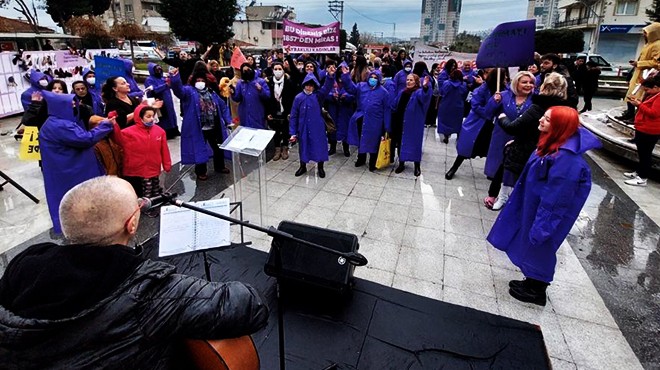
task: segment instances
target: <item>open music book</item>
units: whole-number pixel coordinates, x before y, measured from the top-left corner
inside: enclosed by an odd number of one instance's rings
[[[231,245],[230,230],[230,223],[220,219],[188,209],[175,206],[162,206],[160,213],[160,240],[159,257],[174,255],[223,246]],[[229,216],[230,210],[230,202],[228,198],[189,203],[207,210]]]

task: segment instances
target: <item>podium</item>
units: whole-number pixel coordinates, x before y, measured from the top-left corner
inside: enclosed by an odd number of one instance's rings
[[[232,164],[234,201],[240,201],[243,205],[243,219],[262,226],[266,226],[267,203],[266,162],[266,154],[265,149],[276,132],[269,130],[262,130],[238,126],[220,146],[221,149],[232,152]]]

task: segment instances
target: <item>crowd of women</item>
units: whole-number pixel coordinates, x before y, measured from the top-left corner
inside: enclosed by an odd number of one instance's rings
[[[542,56],[510,77],[507,69],[475,69],[470,61],[449,60],[433,64],[430,70],[424,62],[413,63],[404,50],[391,56],[388,49],[377,55],[326,56],[322,62],[308,55],[293,56],[285,49],[263,56],[258,62],[249,55],[238,70],[222,70],[217,62],[192,57],[183,52],[176,58],[162,60],[171,66],[166,77],[160,64],[151,63],[143,91],[132,77],[132,63],[125,60],[126,74],[97,82],[93,71],[85,71],[84,80],[73,83],[73,95],[67,95],[67,85],[35,71],[31,75],[33,86],[24,95],[25,109],[24,124],[39,126],[42,161],[48,203],[56,233],[60,230],[57,212],[60,199],[71,188],[86,179],[104,174],[124,176],[141,196],[153,196],[162,190],[157,179],[162,169],[169,171],[172,165],[166,140],[181,136],[181,163],[194,165],[198,181],[208,179],[208,162],[211,157],[215,173],[228,173],[220,145],[234,126],[274,130],[275,161],[289,159],[289,148],[297,144],[300,163],[294,176],[306,174],[308,162],[315,162],[318,178],[326,177],[324,163],[337,154],[338,142],[345,157],[357,150],[355,167],[368,166],[369,171],[376,171],[377,152],[386,134],[391,137],[391,163],[396,162],[394,173],[404,172],[406,162],[414,162],[414,176],[420,176],[424,137],[428,127],[434,127],[445,146],[455,133],[457,156],[444,177],[452,181],[467,158],[486,157],[484,175],[492,182],[483,206],[495,210],[503,209],[487,238],[497,248],[505,251],[523,273],[526,279],[509,283],[511,296],[523,301],[545,305],[547,285],[552,281],[556,261],[555,253],[569,231],[587,197],[591,183],[589,168],[580,155],[600,145],[597,139],[579,126],[575,88],[553,53]],[[660,83],[653,78],[643,85],[652,98],[638,102],[642,116],[651,117]],[[172,93],[180,99],[182,122],[180,130]],[[625,174],[630,177],[646,176],[648,164],[644,162],[637,173]],[[334,122],[337,131],[327,132],[328,115]]]

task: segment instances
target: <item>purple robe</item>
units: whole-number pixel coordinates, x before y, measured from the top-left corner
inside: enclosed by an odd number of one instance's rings
[[[240,125],[247,127],[259,129],[267,129],[265,108],[270,97],[270,91],[268,85],[264,79],[256,77],[251,81],[240,80],[237,85],[234,92],[231,97],[235,102],[239,103],[238,110],[240,121]],[[260,91],[255,87],[256,83],[262,87]]]
[[[297,136],[299,144],[299,154],[301,162],[306,163],[310,161],[319,162],[324,162],[328,160],[328,143],[326,132],[325,123],[321,113],[321,109],[323,102],[334,84],[331,78],[327,78],[322,88],[319,89],[319,83],[313,73],[309,73],[303,81],[303,85],[310,81],[314,82],[317,90],[308,96],[304,91],[295,96],[290,115],[289,134]]]
[[[337,131],[334,135],[333,140],[344,142],[347,138],[348,132],[349,121],[355,110],[354,106],[355,98],[353,94],[349,94],[340,84],[334,81],[334,85],[328,94],[326,102],[328,112],[333,119],[336,125]],[[337,99],[335,96],[337,94]]]
[[[40,92],[45,90],[45,87],[43,87],[39,84],[39,80],[41,80],[45,76],[49,81],[52,80],[49,76],[41,72],[35,70],[30,73],[29,79],[30,77],[30,85],[21,95],[21,103],[23,107],[24,111],[27,111],[32,99],[31,94],[38,91]]]
[[[357,104],[357,109],[351,118],[349,125],[348,142],[349,144],[358,146],[358,153],[377,153],[380,145],[381,139],[385,132],[390,132],[391,111],[390,108],[390,94],[381,84],[382,75],[377,70],[371,73],[376,74],[378,78],[378,84],[372,89],[367,82],[353,83],[349,74],[343,74],[341,78],[344,87],[346,91],[356,96]],[[362,131],[360,136],[358,136],[358,123],[359,118],[363,120]]]
[[[405,161],[420,162],[422,157],[422,151],[423,139],[425,132],[424,128],[426,113],[429,107],[432,95],[432,89],[429,85],[428,89],[420,88],[413,92],[407,105],[404,114],[400,154],[399,161]],[[399,92],[397,96],[393,101],[391,108],[395,111],[403,92]]]
[[[200,98],[196,88],[188,85],[183,85],[179,73],[171,77],[171,88],[175,95],[181,100],[183,117],[181,132],[181,164],[197,164],[206,163],[213,154],[212,150],[208,143],[204,140],[202,129],[202,125],[199,118],[200,114]],[[231,124],[231,116],[227,105],[211,89],[210,91],[213,99],[216,105],[219,118],[217,122],[222,126],[219,131],[224,134],[226,125]],[[218,142],[222,142],[226,137],[218,138]]]
[[[580,127],[556,153],[540,157],[534,152],[527,163],[509,199],[506,207],[501,211],[490,232],[487,239],[495,248],[505,251],[513,264],[520,268],[525,277],[549,283],[553,280],[556,263],[556,252],[568,234],[576,220],[589,194],[591,187],[591,170],[581,155],[587,151],[601,146],[599,140],[587,130]]]
[[[178,128],[177,123],[177,118],[170,88],[167,84],[164,77],[155,77],[155,67],[158,65],[154,63],[148,63],[148,69],[150,76],[145,81],[145,87],[153,86],[153,90],[148,92],[149,97],[155,98],[163,101],[163,105],[160,111],[162,115],[159,119],[158,125],[165,130],[169,129]]]
[[[514,136],[506,133],[497,123],[493,129],[489,148],[486,160],[484,171],[485,175],[489,178],[494,178],[499,168],[503,164],[504,150],[505,144],[514,138]],[[496,105],[496,111],[494,116],[498,117],[500,113],[504,113],[512,121],[519,117],[525,111],[532,105],[531,93],[519,109],[516,106],[516,98],[511,90],[507,90],[501,93],[502,98],[500,103]]]
[[[494,114],[495,104],[491,98],[491,94],[486,83],[474,90],[471,101],[471,110],[467,117],[463,122],[457,142],[457,151],[458,155],[468,158],[472,158],[473,149],[479,133],[487,121],[492,119]]]
[[[438,112],[437,133],[445,135],[449,135],[460,132],[463,119],[463,114],[464,104],[468,91],[465,82],[449,80],[444,82],[440,90],[441,96]]]
[[[72,104],[75,94],[57,94],[46,91],[42,92],[47,103],[49,116],[39,131],[39,140],[42,162],[45,191],[49,210],[55,233],[61,233],[61,228],[59,216],[59,205],[64,195],[75,186],[92,178],[105,175],[105,171],[97,159],[94,149],[94,145],[113,131],[113,124],[108,121],[103,121],[96,127],[87,131],[82,123],[75,118]]]
[[[128,96],[137,98],[142,99],[144,92],[140,88],[133,76],[133,67],[134,65],[132,61],[128,59],[122,59],[125,69],[125,75],[124,77],[130,87],[130,91]]]

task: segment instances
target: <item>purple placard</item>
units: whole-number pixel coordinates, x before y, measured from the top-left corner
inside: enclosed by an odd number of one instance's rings
[[[534,60],[534,50],[535,20],[527,20],[523,21],[511,22],[499,24],[482,43],[479,50],[476,61],[478,68],[483,68],[496,67],[503,68],[515,66],[526,66],[532,64]]]
[[[335,22],[321,27],[309,27],[284,19],[283,46],[290,46],[290,52],[295,53],[340,53],[339,42],[339,37],[340,33],[339,22]]]

